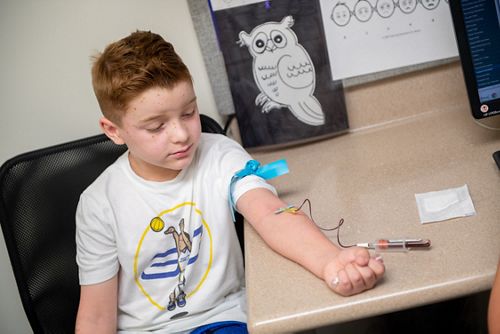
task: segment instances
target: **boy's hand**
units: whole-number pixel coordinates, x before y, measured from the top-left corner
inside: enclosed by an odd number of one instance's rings
[[[383,275],[386,270],[381,257],[371,257],[369,252],[365,249],[357,247],[352,248],[342,249],[335,258],[326,265],[324,271],[324,276],[325,281],[330,288],[337,293],[343,296],[353,295],[374,287],[377,282]]]

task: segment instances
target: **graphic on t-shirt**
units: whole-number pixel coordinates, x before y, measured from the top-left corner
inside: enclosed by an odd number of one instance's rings
[[[202,212],[191,202],[185,202],[160,213],[149,222],[143,233],[137,249],[134,264],[134,270],[136,277],[136,284],[152,304],[161,310],[174,311],[177,307],[181,308],[186,306],[188,298],[192,296],[200,289],[209,273],[212,262],[212,237],[209,226],[203,218]],[[141,251],[145,244],[152,245],[158,245],[158,252],[148,259],[144,268],[138,269],[139,259],[143,258]],[[193,265],[197,262],[202,262],[194,266]]]
[[[184,219],[183,217],[179,223],[179,231],[178,233],[174,226],[170,226],[163,234],[170,235],[174,238],[178,256],[178,267],[179,271],[178,278],[178,285],[171,293],[169,296],[169,302],[167,308],[169,311],[173,311],[176,307],[176,302],[178,307],[184,307],[186,304],[184,288],[185,286],[185,270],[187,266],[192,247],[190,235],[184,231]]]

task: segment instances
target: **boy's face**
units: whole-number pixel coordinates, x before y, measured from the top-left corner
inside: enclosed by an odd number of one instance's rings
[[[129,151],[129,159],[132,169],[140,176],[145,179],[155,181],[165,181],[175,178],[181,170],[189,166],[193,158],[199,142],[201,132],[201,128],[196,101],[196,97],[191,83],[183,81],[179,83],[171,89],[155,87],[147,90],[131,101],[128,106],[119,126],[105,118],[101,119],[101,126],[106,134],[117,144],[127,144]]]

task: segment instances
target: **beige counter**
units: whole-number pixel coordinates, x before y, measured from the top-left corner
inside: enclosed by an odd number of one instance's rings
[[[488,130],[474,123],[466,105],[459,107],[441,108],[377,126],[361,129],[345,135],[301,146],[270,152],[253,153],[256,159],[264,163],[286,158],[291,172],[272,181],[285,201],[299,206],[305,198],[311,199],[314,219],[325,228],[335,226],[341,217],[346,220],[341,230],[341,240],[347,244],[371,241],[377,238],[402,237],[432,239],[432,248],[427,251],[411,251],[407,253],[384,253],[386,276],[375,289],[350,297],[341,297],[330,291],[323,282],[304,269],[270,250],[249,224],[245,224],[246,272],[249,314],[248,325],[251,333],[273,333],[298,331],[404,309],[489,289],[492,282],[500,252],[500,173],[492,158],[492,153],[500,149],[500,132]],[[420,224],[414,194],[457,187],[468,184],[477,215],[424,225]],[[334,241],[337,235],[333,232],[324,232]]]

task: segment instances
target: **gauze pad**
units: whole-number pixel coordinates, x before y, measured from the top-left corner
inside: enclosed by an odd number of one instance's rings
[[[419,194],[415,194],[421,223],[427,223],[441,221],[453,218],[475,215],[475,210],[468,189],[467,184],[461,187]]]

